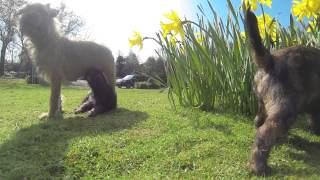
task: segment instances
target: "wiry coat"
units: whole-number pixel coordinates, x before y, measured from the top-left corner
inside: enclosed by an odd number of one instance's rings
[[[246,29],[248,33],[251,46],[252,55],[254,62],[257,66],[257,71],[254,79],[255,83],[255,92],[258,98],[258,113],[255,120],[257,129],[255,142],[253,146],[250,163],[250,167],[253,172],[259,175],[268,175],[271,171],[267,164],[267,160],[271,149],[279,137],[286,135],[290,127],[295,120],[298,114],[303,113],[307,113],[311,115],[311,128],[315,133],[320,134],[320,50],[316,48],[299,46],[286,48],[278,50],[272,53],[263,46],[259,32],[256,16],[248,9],[246,16]]]

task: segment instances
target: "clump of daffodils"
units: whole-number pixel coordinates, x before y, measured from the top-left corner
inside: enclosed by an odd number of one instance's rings
[[[303,23],[305,17],[308,21],[308,32],[314,31],[318,31],[320,28],[320,0],[293,0],[291,12],[296,18],[297,16],[297,20]],[[162,35],[165,39],[169,36],[171,45],[175,45],[177,42],[183,42],[185,39],[185,34],[184,25],[191,21],[183,20],[181,19],[176,11],[172,11],[164,14],[165,20],[159,22],[162,30]],[[263,15],[257,16],[258,23],[260,34],[262,38],[266,38],[266,35],[270,37],[274,41],[276,41],[277,31],[279,24],[269,15],[265,13]],[[257,11],[259,4],[271,8],[272,6],[272,0],[242,0],[243,6],[245,8],[250,8]],[[154,38],[146,37],[142,37],[139,32],[133,32],[133,36],[129,40],[130,47],[136,46],[140,47],[140,51],[143,47],[143,41],[146,39],[151,39],[155,40]],[[203,43],[204,39],[203,35],[195,34],[198,43]],[[240,34],[242,38],[246,38],[244,32]]]
[[[293,0],[292,11],[293,15],[297,17],[297,18],[301,23],[303,20],[303,18],[307,18],[309,22],[309,26],[307,30],[308,32],[312,32],[310,31],[315,30],[320,29],[319,19],[320,11],[320,0]]]
[[[184,22],[182,22],[176,11],[172,11],[169,13],[167,13],[163,15],[167,18],[167,22],[165,24],[162,20],[160,23],[163,33],[163,37],[167,37],[168,34],[171,33],[170,42],[174,45],[177,41],[176,35],[180,35],[181,39],[184,40],[185,33],[183,27]],[[140,51],[143,47],[143,41],[146,39],[152,39],[154,38],[146,37],[142,37],[140,33],[136,31],[134,32],[133,33],[133,37],[128,39],[130,40],[129,41],[130,47],[137,46],[141,47],[140,48]]]

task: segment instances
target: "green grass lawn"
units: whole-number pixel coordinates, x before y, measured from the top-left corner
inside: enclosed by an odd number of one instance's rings
[[[73,115],[73,110],[87,93],[88,89],[63,88],[63,93],[66,98],[64,106],[65,113],[63,119],[52,121],[40,121],[37,116],[48,110],[49,88],[36,85],[26,85],[24,81],[0,80],[0,179],[80,179],[104,179],[108,178],[133,179],[156,179],[160,178],[175,179],[205,179],[220,178],[247,179],[253,177],[248,171],[247,165],[250,149],[255,132],[252,119],[228,114],[216,114],[187,109],[181,109],[173,110],[168,101],[166,93],[162,93],[158,90],[138,90],[118,89],[119,108],[114,112],[94,118],[88,118],[84,115]],[[320,175],[320,138],[311,134],[307,130],[307,125],[302,120],[290,132],[290,136],[273,149],[270,160],[270,164],[273,170],[273,175],[269,178],[284,178],[299,179],[304,178],[317,179]]]

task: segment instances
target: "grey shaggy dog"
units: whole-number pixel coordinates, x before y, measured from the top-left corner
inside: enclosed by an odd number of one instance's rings
[[[116,108],[115,75],[115,68],[114,59],[110,50],[102,46],[92,42],[82,41],[72,41],[60,36],[55,28],[54,19],[58,14],[58,10],[53,9],[48,5],[44,5],[37,3],[28,5],[21,10],[20,26],[22,33],[30,39],[35,48],[35,61],[41,72],[43,72],[50,81],[51,87],[50,106],[49,113],[43,116],[50,118],[60,115],[59,106],[59,101],[61,90],[61,83],[64,81],[73,81],[85,76],[87,72],[92,70],[101,72],[104,77],[97,80],[96,84],[99,84],[99,81],[103,80],[102,84],[107,84],[106,94],[113,97],[106,108],[98,108],[94,107],[90,115],[94,115],[109,111]]]

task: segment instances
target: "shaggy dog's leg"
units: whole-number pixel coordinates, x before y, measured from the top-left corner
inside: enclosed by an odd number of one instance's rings
[[[60,95],[58,101],[58,108],[57,113],[63,113],[63,98],[64,100],[63,95]]]
[[[62,113],[62,109],[61,90],[61,79],[56,76],[51,76],[50,79],[50,87],[51,91],[50,98],[49,107],[49,111],[48,113],[44,113],[39,116],[40,119],[51,118],[57,117],[61,115]]]
[[[290,110],[290,109],[285,109],[279,110],[266,118],[265,123],[257,129],[255,142],[254,142],[251,155],[250,163],[250,167],[253,172],[258,175],[263,176],[269,175],[271,172],[271,168],[267,164],[267,160],[269,156],[272,147],[276,142],[279,138],[286,135],[288,131],[290,126],[294,121],[296,116],[296,112]]]
[[[110,111],[116,108],[117,100],[116,94],[112,85],[108,84],[108,83],[105,78],[103,73],[101,71],[95,70],[94,71],[93,69],[88,71],[86,75],[86,79],[91,88],[94,95],[95,103],[95,107],[90,112],[89,116],[92,117],[102,113]]]
[[[310,119],[310,124],[311,130],[314,134],[319,135],[320,135],[320,112],[315,112],[317,113],[312,113]]]
[[[82,104],[75,110],[75,114],[84,113],[89,111],[94,108],[96,102],[95,101],[94,96],[92,92],[90,92],[84,99],[82,102]]]
[[[50,100],[50,104],[49,115],[48,113],[49,118],[60,115],[61,112],[59,110],[60,92],[61,94],[61,82],[60,78],[57,77],[53,75],[51,78],[51,91]]]

